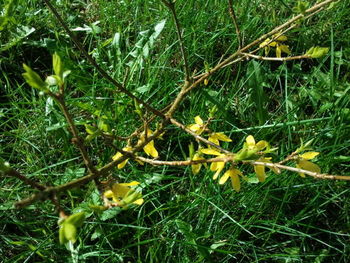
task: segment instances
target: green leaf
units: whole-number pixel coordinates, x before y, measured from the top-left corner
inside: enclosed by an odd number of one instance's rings
[[[69,240],[66,238],[64,229],[64,225],[62,225],[59,230],[59,240],[60,244],[64,244],[68,242]]]
[[[166,21],[166,19],[165,19],[161,21],[154,27],[154,31],[156,31],[152,34],[152,38],[155,39],[157,38],[164,28]]]
[[[79,227],[82,226],[83,223],[85,219],[85,213],[83,212],[78,212],[80,213],[73,214],[67,218],[64,222],[64,224],[66,223],[74,225],[75,227]]]
[[[52,64],[53,62],[53,67],[54,73],[62,79],[63,75],[63,65],[61,61],[61,59],[57,53],[55,52],[53,55],[53,60]]]
[[[63,236],[64,234],[65,239],[71,241],[73,244],[76,241],[77,229],[74,225],[66,222],[64,222],[62,226],[63,232]]]
[[[312,58],[319,58],[325,55],[329,52],[329,48],[325,47],[321,47],[315,46],[317,47],[313,47],[308,50],[305,54],[306,55]]]
[[[88,124],[84,124],[86,132],[91,135],[95,134],[98,130],[98,128],[94,126]]]
[[[46,83],[42,80],[40,76],[28,66],[25,64],[23,64],[23,67],[25,71],[26,72],[22,74],[27,83],[32,87],[44,92],[47,93],[49,90]]]
[[[108,133],[112,130],[111,129],[108,123],[107,124],[103,118],[101,118],[98,123],[98,128],[103,131],[107,133]]]

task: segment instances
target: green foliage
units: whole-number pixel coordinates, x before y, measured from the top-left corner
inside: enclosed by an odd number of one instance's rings
[[[305,179],[291,174],[278,175],[252,168],[242,169],[241,192],[233,191],[230,183],[219,184],[211,179],[214,172],[202,168],[197,174],[191,173],[191,167],[183,168],[143,165],[129,161],[125,168],[113,170],[110,177],[125,181],[140,180],[145,204],[125,211],[118,206],[106,210],[93,183],[60,195],[62,207],[74,216],[76,211],[85,211],[85,223],[78,226],[70,223],[60,232],[63,243],[76,240],[69,251],[57,242],[57,219],[49,202],[40,202],[23,210],[12,209],[13,202],[29,195],[32,191],[14,178],[2,177],[0,214],[2,225],[0,254],[5,262],[91,262],[261,262],[347,262],[349,253],[349,191],[347,183]],[[212,117],[211,130],[224,132],[233,142],[222,142],[226,149],[241,154],[248,133],[267,140],[279,151],[268,156],[284,156],[298,148],[298,156],[308,162],[309,143],[300,146],[300,139],[311,140],[321,154],[315,157],[325,173],[349,174],[349,114],[350,104],[348,26],[349,10],[347,1],[339,1],[332,10],[321,11],[310,23],[301,24],[287,35],[295,56],[314,46],[332,47],[320,59],[286,62],[260,62],[256,72],[252,61],[244,61],[211,76],[206,85],[191,93],[175,117],[186,123],[191,123],[194,116]],[[19,1],[11,20],[1,32],[1,56],[0,156],[15,168],[36,181],[51,185],[61,184],[87,175],[78,152],[70,142],[71,134],[58,107],[45,96],[34,96],[32,89],[24,87],[21,64],[27,61],[36,72],[30,69],[24,73],[35,86],[43,87],[41,76],[64,76],[59,66],[51,67],[51,54],[59,53],[66,67],[72,70],[66,89],[66,99],[81,135],[91,138],[85,141],[98,168],[107,163],[116,152],[111,146],[103,144],[102,131],[127,136],[139,126],[140,114],[134,104],[98,75],[73,47],[66,35],[40,1]],[[75,32],[90,53],[115,78],[124,82],[127,88],[158,109],[164,108],[173,98],[183,80],[181,59],[172,19],[159,1],[100,1],[59,1],[55,3],[71,28],[92,28]],[[190,1],[176,0],[191,70],[203,73],[203,64],[213,65],[237,49],[236,35],[224,1]],[[238,1],[234,6],[246,42],[262,35],[289,17],[296,1]],[[191,137],[170,127],[162,140],[154,140],[161,159],[180,160],[188,156],[188,145],[193,142],[194,147],[190,156],[194,158],[197,145]],[[165,18],[166,22],[151,46],[151,37]],[[254,151],[239,158],[245,160],[255,157]],[[255,172],[267,177],[260,184]],[[113,143],[122,149],[126,143],[118,140]],[[149,118],[149,113],[142,108],[142,118]],[[235,180],[235,175],[230,171],[228,179]],[[55,77],[50,90],[59,83]],[[237,179],[232,186],[237,187]]]
[[[26,72],[22,74],[27,83],[32,87],[39,90],[40,91],[47,93],[49,90],[46,83],[42,80],[40,76],[28,66],[25,64],[23,64],[23,67],[25,71]]]

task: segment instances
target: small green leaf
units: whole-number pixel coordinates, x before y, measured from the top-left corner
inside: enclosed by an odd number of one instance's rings
[[[71,224],[75,226],[75,227],[79,227],[82,226],[83,223],[85,219],[85,214],[84,212],[81,212],[73,214],[67,218],[64,222],[65,223]]]
[[[55,52],[53,55],[53,69],[55,74],[61,78],[63,77],[63,66],[61,60],[61,59],[57,53]]]
[[[26,72],[22,74],[27,83],[32,87],[37,89],[46,93],[49,91],[46,83],[42,80],[40,76],[28,66],[25,64],[23,64],[23,67]]]
[[[95,134],[98,130],[98,128],[94,126],[88,124],[84,124],[86,132],[91,135]]]
[[[59,230],[59,240],[60,244],[64,244],[68,242],[69,240],[66,238],[64,229],[64,225],[61,225],[60,229]]]
[[[315,46],[317,47],[313,47],[308,50],[305,54],[306,55],[312,58],[319,58],[325,55],[329,52],[329,48],[325,47],[321,47]]]
[[[107,124],[103,118],[101,118],[98,123],[98,128],[103,131],[107,133],[108,133],[112,130],[111,129],[108,123]]]

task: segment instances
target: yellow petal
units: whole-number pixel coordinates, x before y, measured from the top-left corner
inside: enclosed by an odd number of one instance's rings
[[[120,158],[121,156],[122,158],[122,154],[119,152],[118,152],[112,157],[112,161],[113,159],[114,161]]]
[[[254,165],[254,170],[257,175],[258,178],[260,182],[264,182],[266,178],[265,173],[265,166],[261,165]]]
[[[255,140],[253,136],[251,135],[250,135],[246,138],[246,142],[249,147],[251,147],[255,146],[256,142],[255,144]]]
[[[289,38],[285,37],[287,36],[281,35],[275,39],[278,41],[279,41],[283,42],[287,40]]]
[[[151,136],[153,133],[153,131],[151,129],[147,128],[147,136]]]
[[[216,165],[217,163],[216,168],[216,172],[213,176],[213,179],[216,180],[221,172],[224,168],[225,167],[225,163],[223,162],[217,162]]]
[[[269,56],[268,55],[270,51],[270,47],[269,46],[265,46],[264,51],[265,49],[265,56]]]
[[[282,52],[280,46],[277,46],[276,49],[276,56],[277,58],[281,58],[281,54]]]
[[[300,176],[304,178],[306,177],[304,173],[299,173]],[[296,167],[302,169],[297,163],[296,166]]]
[[[212,164],[211,162],[210,169],[212,171],[217,171],[217,162],[213,162]]]
[[[272,47],[275,47],[278,43],[274,41],[268,44],[268,45]]]
[[[218,169],[220,170],[217,170],[215,174],[213,176],[213,180],[216,180],[221,172],[223,170]]]
[[[122,198],[129,192],[130,188],[131,187],[129,187],[124,184],[114,184],[112,187],[113,196],[116,198]]]
[[[200,151],[205,154],[210,155],[217,155],[217,156],[221,155],[221,153],[213,149],[207,148],[203,149],[200,150]]]
[[[108,190],[104,192],[104,196],[107,198],[112,198],[113,196],[113,192],[110,190]]]
[[[191,124],[187,126],[188,129],[194,132],[195,132],[201,129],[201,126],[197,124]]]
[[[291,54],[291,52],[288,45],[281,45],[278,47],[282,50],[281,51],[287,54]]]
[[[133,181],[129,183],[121,183],[118,185],[127,186],[135,186],[140,184],[141,183],[137,181]]]
[[[196,175],[197,174],[198,174],[201,168],[202,164],[200,162],[199,164],[195,164],[191,165],[192,171],[192,173]],[[193,160],[202,160],[205,158],[203,158],[197,153],[195,153],[192,159]]]
[[[302,160],[298,160],[297,165],[298,163],[299,168],[309,171],[317,173],[321,173],[321,170],[319,166],[318,165],[306,160],[300,159]]]
[[[269,42],[271,40],[268,38],[262,42],[259,46],[261,48],[265,47]]]
[[[227,142],[231,142],[232,140],[227,136],[223,133],[221,132],[217,133],[214,133],[215,136],[218,140]]]
[[[209,81],[207,80],[209,79],[204,79],[204,85],[207,86]]]
[[[209,136],[208,141],[209,141],[217,145],[220,145],[218,138],[214,136]],[[210,145],[209,146],[210,148]]]
[[[226,183],[227,180],[230,176],[230,170],[227,170],[221,178],[220,177],[219,184],[221,185],[225,183]]]
[[[195,165],[191,165],[192,173],[195,175],[199,173],[202,165],[200,164],[193,164]]]
[[[117,168],[118,166],[118,169],[121,169],[127,164],[128,160],[127,158],[126,160],[125,160],[119,164],[118,164]]]
[[[232,174],[231,177],[231,182],[233,189],[237,192],[241,191],[240,190],[240,180],[238,174]]]
[[[148,143],[148,144],[143,147],[143,149],[147,155],[149,155],[153,157],[153,158],[157,158],[158,156],[158,152],[155,148],[154,146],[154,142],[153,140]]]
[[[259,141],[256,145],[257,149],[260,151],[267,147],[268,143],[266,141],[262,140],[263,141]]]
[[[314,158],[319,155],[319,152],[307,152],[298,156],[306,160],[310,160]]]
[[[199,115],[194,118],[195,119],[195,123],[202,126],[204,122],[203,121]]]
[[[144,199],[140,198],[142,199],[139,199],[133,202],[133,204],[140,205],[142,205],[144,203]]]

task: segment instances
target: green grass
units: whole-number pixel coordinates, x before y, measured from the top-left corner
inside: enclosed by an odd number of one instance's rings
[[[22,210],[13,209],[13,203],[31,194],[32,189],[13,178],[1,178],[0,205],[0,253],[2,262],[308,262],[348,262],[350,229],[349,186],[347,182],[315,180],[287,172],[278,175],[270,174],[265,183],[243,183],[241,192],[235,193],[228,184],[221,186],[212,179],[212,173],[203,169],[198,175],[193,175],[188,167],[141,166],[131,161],[123,170],[115,170],[112,174],[122,181],[138,180],[142,183],[145,202],[141,207],[120,212],[114,209],[100,215],[89,212],[74,248],[68,249],[58,242],[58,217],[49,201],[37,203]],[[253,134],[256,139],[265,139],[278,148],[278,157],[282,158],[300,146],[300,140],[314,139],[314,150],[322,152],[316,161],[325,173],[349,175],[350,90],[349,1],[345,0],[335,5],[333,9],[323,11],[287,34],[289,44],[294,55],[302,54],[313,45],[330,47],[330,52],[322,59],[287,62],[245,61],[222,70],[209,79],[209,85],[199,87],[183,102],[175,117],[187,125],[191,123],[197,114],[207,119],[209,110],[215,105],[219,108],[210,128],[215,131],[222,131],[234,141],[225,145],[227,150],[238,151],[247,134]],[[71,137],[62,114],[56,105],[24,84],[22,62],[27,64],[44,76],[51,75],[51,55],[57,51],[72,73],[68,79],[67,102],[80,131],[84,132],[83,122],[97,123],[96,110],[109,117],[111,126],[124,137],[139,126],[139,117],[133,111],[133,101],[116,91],[80,54],[54,18],[40,1],[20,1],[14,15],[15,22],[1,33],[0,70],[0,156],[28,177],[50,185],[62,184],[86,174],[80,155],[70,141]],[[101,32],[90,33],[76,32],[79,38],[103,67],[131,91],[157,108],[163,108],[174,99],[183,80],[182,60],[173,22],[166,8],[158,1],[60,1],[57,8],[72,29],[98,21]],[[188,1],[176,0],[179,19],[184,30],[184,39],[191,71],[203,72],[205,62],[212,66],[236,50],[237,42],[234,29],[227,11],[226,1]],[[248,43],[288,19],[295,1],[285,0],[258,1],[241,1],[235,6],[244,40]],[[157,140],[156,145],[162,160],[184,160],[188,154],[188,144],[194,139],[174,127],[169,127],[163,141]],[[100,200],[93,183],[61,195],[62,205],[67,212],[90,211],[87,204],[98,204]],[[151,29],[165,18],[165,27],[141,65],[127,66],[138,41],[146,42],[150,34],[140,32]],[[99,139],[91,142],[89,150],[95,164],[101,166],[110,161],[114,151]],[[36,30],[18,41],[14,33],[23,25]],[[116,33],[120,34],[119,44],[109,44]],[[253,177],[253,169],[243,169],[245,175]]]

